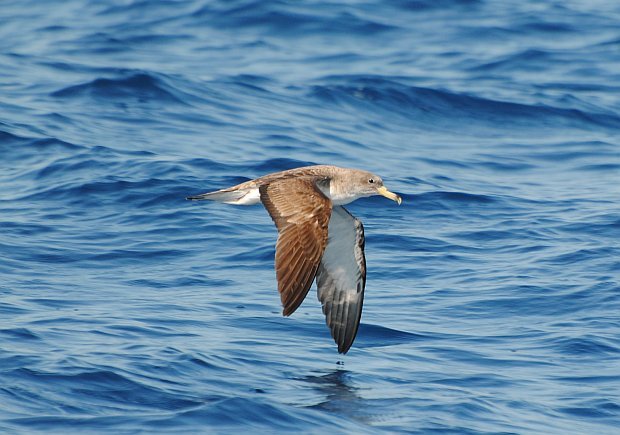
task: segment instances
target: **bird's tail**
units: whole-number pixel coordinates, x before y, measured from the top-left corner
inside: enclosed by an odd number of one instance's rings
[[[239,200],[245,193],[242,191],[227,191],[227,188],[222,190],[214,191],[192,196],[189,196],[185,199],[190,200],[212,200],[220,202],[226,202]]]
[[[257,187],[240,188],[237,186],[220,190],[187,197],[186,199],[198,201],[199,200],[211,200],[228,204],[243,205],[250,205],[259,202],[260,198]]]

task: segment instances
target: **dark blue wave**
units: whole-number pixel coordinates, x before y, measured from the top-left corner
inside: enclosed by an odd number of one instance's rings
[[[358,15],[354,9],[343,11],[336,8],[330,13],[328,4],[324,4],[327,10],[321,13],[316,10],[303,5],[296,10],[287,7],[289,2],[283,1],[272,1],[268,2],[256,1],[245,1],[230,5],[206,5],[193,13],[192,17],[209,26],[224,28],[250,29],[255,27],[264,28],[267,32],[280,35],[290,33],[297,35],[304,34],[335,34],[367,36],[387,31],[396,28],[394,26],[372,20]]]
[[[318,100],[324,104],[360,108],[364,110],[378,110],[400,115],[415,123],[423,123],[433,119],[438,123],[442,119],[459,124],[459,128],[470,128],[464,123],[473,123],[477,125],[490,124],[494,126],[502,122],[508,122],[513,125],[525,125],[529,128],[546,128],[550,125],[562,126],[570,123],[589,124],[612,129],[620,129],[620,117],[615,113],[592,113],[581,110],[549,106],[540,104],[532,105],[484,98],[441,90],[407,85],[394,80],[369,76],[355,76],[349,77],[335,76],[322,79],[330,84],[314,85],[308,96]]]
[[[67,87],[52,93],[51,96],[59,98],[90,97],[95,98],[99,101],[110,99],[114,101],[128,99],[143,102],[156,101],[161,102],[183,104],[185,99],[176,96],[172,90],[160,79],[148,74],[143,73],[141,74],[135,74],[125,78],[115,79],[99,78],[87,83]]]

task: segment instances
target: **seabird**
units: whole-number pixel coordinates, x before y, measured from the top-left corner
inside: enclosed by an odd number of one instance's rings
[[[350,214],[343,206],[359,198],[375,195],[382,195],[401,204],[401,197],[385,188],[382,178],[367,171],[325,165],[317,165],[297,168],[270,174],[224,189],[188,197],[189,200],[212,200],[233,205],[249,205],[262,202],[279,231],[275,255],[275,269],[284,316],[290,316],[304,300],[312,283],[316,279],[318,295],[326,321],[340,353],[346,353],[354,341],[360,322],[366,279],[366,267],[364,251],[365,238],[362,222]]]

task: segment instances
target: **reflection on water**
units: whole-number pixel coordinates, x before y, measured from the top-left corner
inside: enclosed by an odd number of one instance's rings
[[[311,407],[340,415],[346,416],[352,419],[367,422],[369,421],[363,413],[367,405],[362,397],[358,394],[359,389],[353,385],[350,372],[343,368],[339,367],[330,372],[320,375],[307,376],[302,379],[309,384],[319,393],[325,398]]]

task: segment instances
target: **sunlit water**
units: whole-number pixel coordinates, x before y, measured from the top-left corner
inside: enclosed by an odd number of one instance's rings
[[[258,432],[373,433],[617,433],[620,428],[620,67],[620,8],[615,1],[346,1],[129,1],[4,2],[0,13],[0,432]],[[366,224],[368,275],[364,315],[357,340],[347,356],[338,355],[313,291],[293,317],[283,319],[272,264],[277,231],[263,208],[187,202],[185,196],[227,186],[274,171],[317,163],[364,168],[382,175],[390,189],[403,195],[403,206],[379,197],[357,201],[348,208]]]

